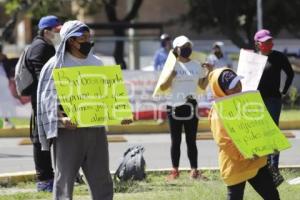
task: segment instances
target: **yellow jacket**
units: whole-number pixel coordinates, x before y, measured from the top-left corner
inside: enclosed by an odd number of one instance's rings
[[[252,178],[257,174],[258,170],[266,165],[266,156],[253,160],[244,158],[228,135],[221,121],[218,116],[217,112],[212,108],[209,117],[211,129],[215,141],[219,147],[219,164],[221,176],[227,186],[234,185],[245,181]],[[213,93],[216,98],[221,97],[226,95],[221,89],[218,83],[218,78],[220,74],[223,70],[228,68],[221,68],[213,71],[210,76],[209,81]]]

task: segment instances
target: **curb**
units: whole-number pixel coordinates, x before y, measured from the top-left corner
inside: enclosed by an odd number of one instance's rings
[[[107,138],[108,142],[111,143],[116,143],[127,142],[127,139],[124,138],[126,137],[114,135],[112,136],[113,135],[108,135]],[[27,138],[22,138],[20,142],[17,144],[22,145],[32,145],[32,140],[31,142],[30,138],[26,137]]]
[[[12,185],[16,184],[20,182],[24,182],[35,181],[36,174],[35,171],[23,171],[25,172],[6,173],[0,174],[0,187],[1,185],[3,186]],[[157,172],[166,173],[170,171],[172,169],[170,168],[161,168],[159,169],[147,169],[146,172],[151,173]],[[300,169],[300,165],[283,165],[278,167],[281,169]],[[218,171],[219,169],[219,167],[200,167],[199,170],[208,171]],[[191,169],[189,168],[181,168],[178,170],[183,171],[188,171]],[[116,171],[111,171],[112,176],[115,172]]]
[[[120,143],[127,142],[127,139],[121,135],[108,135],[107,137],[108,143]],[[213,138],[213,134],[212,136],[211,132],[202,132],[197,134],[196,140],[212,140]],[[17,144],[22,145],[32,145],[32,141],[27,137],[25,137],[21,139],[21,141]],[[288,138],[295,138],[295,136],[292,132],[284,131],[283,130],[283,134]]]
[[[122,126],[120,125],[108,126],[108,134],[137,134],[158,133],[168,133],[169,131],[168,123],[166,122],[165,122],[161,124],[149,124],[145,123],[145,124],[134,125]],[[6,129],[0,129],[0,138],[3,137],[28,137],[29,135],[29,127],[26,128],[22,127],[24,128]],[[281,130],[285,130],[300,129],[300,122],[299,120],[295,121],[282,121],[279,123],[279,127]],[[200,121],[198,125],[198,132],[205,132],[210,131],[209,123],[208,120],[200,120]]]

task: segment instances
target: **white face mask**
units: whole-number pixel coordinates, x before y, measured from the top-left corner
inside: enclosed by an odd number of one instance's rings
[[[50,40],[54,46],[56,46],[61,42],[60,35],[59,33],[52,32],[53,37],[51,38],[50,39]]]

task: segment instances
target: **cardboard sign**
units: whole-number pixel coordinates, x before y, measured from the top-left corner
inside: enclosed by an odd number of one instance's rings
[[[268,57],[263,55],[258,54],[253,52],[242,49],[241,48],[239,59],[237,71],[237,74],[244,77],[241,81],[242,83],[242,91],[257,90],[264,68],[267,62]]]
[[[261,156],[267,155],[272,153],[276,150],[281,151],[289,148],[292,146],[274,122],[266,108],[259,92],[257,91],[251,91],[225,97],[218,100],[213,105],[217,112],[227,132],[239,150],[244,156],[246,158],[252,158],[254,154]]]
[[[86,127],[100,125],[110,125],[119,124],[124,119],[132,119],[132,113],[126,88],[123,81],[122,72],[120,66],[93,66],[77,67],[69,67],[53,70],[53,76],[59,100],[65,112],[72,122],[77,123],[79,127]]]

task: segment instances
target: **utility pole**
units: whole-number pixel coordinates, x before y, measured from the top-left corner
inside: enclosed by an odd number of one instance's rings
[[[257,30],[259,30],[263,28],[263,15],[262,4],[262,0],[257,0]]]
[[[139,41],[136,39],[135,34],[135,29],[131,28],[129,28],[128,31],[129,40],[128,47],[128,64],[129,64],[128,68],[131,70],[138,70],[140,67],[139,57],[140,57]],[[127,9],[129,13],[133,5],[133,0],[127,0]],[[134,20],[130,21],[133,22]]]

